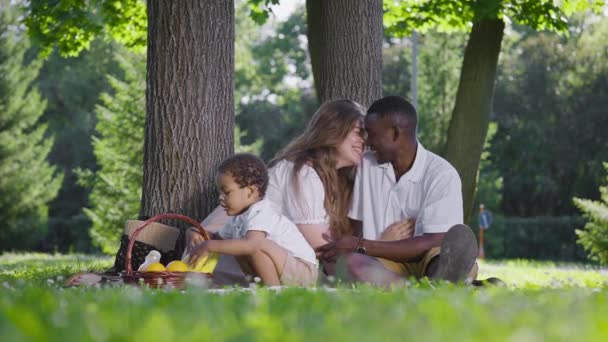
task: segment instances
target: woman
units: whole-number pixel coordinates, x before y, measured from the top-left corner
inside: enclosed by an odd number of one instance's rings
[[[364,145],[363,128],[364,108],[356,102],[348,100],[337,100],[324,103],[313,116],[304,132],[280,152],[270,164],[267,198],[278,206],[281,212],[296,224],[310,245],[315,248],[343,235],[352,233],[347,215],[350,205],[355,172],[363,153]]]

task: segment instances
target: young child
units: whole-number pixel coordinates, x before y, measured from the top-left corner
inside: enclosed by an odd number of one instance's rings
[[[195,264],[197,260],[211,252],[236,256],[241,267],[246,274],[260,277],[265,285],[295,285],[306,286],[315,284],[318,276],[316,255],[294,223],[277,212],[272,203],[263,198],[268,185],[267,167],[262,160],[251,154],[237,154],[222,162],[218,170],[216,181],[220,194],[219,198],[220,204],[231,218],[212,239],[199,244],[190,251],[190,263]]]

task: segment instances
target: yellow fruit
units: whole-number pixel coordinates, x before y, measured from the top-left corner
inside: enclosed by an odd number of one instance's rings
[[[146,272],[162,272],[166,271],[166,269],[164,265],[159,262],[156,262],[151,264],[146,268]]]
[[[188,272],[189,268],[184,262],[177,260],[171,262],[167,265],[166,270],[168,272]]]
[[[210,253],[206,261],[202,267],[200,272],[207,273],[212,273],[214,270],[219,260],[219,255],[215,253]]]
[[[216,266],[219,260],[219,254],[215,253],[209,253],[206,257],[199,259],[195,265],[190,264],[190,270],[196,272],[208,273],[212,273]],[[182,260],[186,259],[187,261],[187,256]]]

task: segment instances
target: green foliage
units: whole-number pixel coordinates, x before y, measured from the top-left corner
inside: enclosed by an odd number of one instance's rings
[[[418,91],[418,107],[421,116],[419,122],[419,137],[425,146],[439,154],[443,153],[447,138],[447,132],[454,104],[462,60],[466,36],[461,33],[446,34],[432,30],[420,38],[419,59],[418,64],[419,68]]]
[[[181,291],[150,290],[129,286],[97,288],[65,288],[61,286],[68,276],[85,268],[99,269],[110,265],[111,259],[78,255],[21,255],[9,254],[0,256],[0,282],[4,285],[0,295],[0,330],[4,339],[12,341],[27,340],[63,341],[67,340],[120,340],[135,339],[156,341],[191,340],[295,341],[319,340],[354,341],[413,339],[417,341],[560,340],[605,340],[608,336],[604,323],[608,310],[607,274],[597,269],[572,264],[564,265],[519,261],[479,263],[482,276],[499,276],[511,285],[507,288],[492,288],[476,290],[459,286],[423,283],[388,289],[359,286],[355,289],[343,286],[327,290],[321,287],[314,290],[295,288],[274,289],[254,288],[249,290],[229,289],[220,292],[194,287]]]
[[[235,153],[251,153],[256,155],[260,155],[262,146],[264,141],[260,139],[249,145],[244,145],[241,141],[243,137],[244,137],[246,133],[241,131],[241,129],[236,125],[234,132],[234,137],[235,145],[234,147]]]
[[[492,165],[490,147],[491,149],[491,142],[497,131],[498,127],[497,122],[490,122],[488,129],[480,162],[478,181],[478,185],[475,203],[473,208],[478,208],[480,204],[484,204],[487,209],[494,210],[501,208],[502,202],[503,180],[502,175]]]
[[[79,168],[95,170],[97,166],[93,152],[92,141],[96,120],[94,111],[101,92],[110,90],[106,74],[117,74],[121,72],[113,59],[114,46],[98,39],[91,44],[90,50],[83,52],[77,57],[65,59],[56,50],[45,60],[35,84],[48,104],[43,116],[48,125],[49,132],[54,138],[54,145],[48,157],[49,161],[57,166],[64,173],[64,181],[57,197],[50,204],[48,233],[41,248],[46,251],[56,251],[66,252],[72,249],[91,252],[93,247],[89,234],[90,221],[81,209],[88,205],[88,190],[78,185],[74,169]]]
[[[0,68],[0,194],[0,250],[32,248],[43,239],[46,232],[48,209],[48,203],[56,196],[62,181],[62,176],[57,174],[56,170],[46,159],[53,145],[53,139],[46,137],[47,126],[39,122],[46,105],[40,94],[33,84],[41,65],[40,61],[26,62],[25,57],[28,44],[16,21],[20,13],[8,0],[1,0],[0,5]]]
[[[442,155],[447,136],[447,131],[456,93],[459,74],[459,68],[462,62],[465,40],[466,36],[460,32],[444,33],[433,29],[419,36],[418,53],[418,105],[417,109],[419,116],[418,138],[426,148]],[[411,57],[411,41],[407,38],[386,37],[387,43],[383,50],[383,94],[409,97],[411,93],[410,87]]]
[[[94,0],[90,1],[76,0],[57,0],[53,1],[41,0],[26,1],[26,15],[24,21],[28,29],[29,35],[43,48],[42,53],[47,56],[52,52],[53,47],[57,47],[62,56],[76,56],[83,50],[88,50],[95,37],[103,33],[121,43],[136,50],[144,50],[146,45],[147,29],[147,14],[145,2],[141,0]]]
[[[572,202],[572,197],[599,198],[598,187],[604,177],[602,161],[608,160],[608,120],[605,109],[608,105],[608,66],[605,62],[608,58],[608,21],[589,16],[586,20],[573,22],[571,38],[567,39],[551,33],[533,33],[526,30],[515,31],[505,39],[497,83],[494,105],[494,116],[498,124],[498,130],[492,141],[490,152],[491,167],[503,177],[503,190],[502,211],[506,216],[573,215],[578,212]]]
[[[608,264],[608,175],[606,178],[606,185],[600,187],[601,201],[595,201],[586,199],[574,198],[574,202],[578,208],[582,211],[585,217],[589,220],[583,229],[575,231],[579,238],[578,243],[582,245],[589,255],[590,258],[599,262],[604,265]],[[608,173],[608,163],[603,165]]]
[[[528,26],[536,30],[551,30],[559,32],[567,32],[568,26],[567,16],[575,12],[582,12],[589,9],[600,13],[605,2],[601,0],[566,0],[558,2],[553,0],[539,0],[535,1],[515,0],[406,0],[402,1],[384,1],[384,7],[385,11],[384,24],[388,31],[395,35],[409,35],[413,29],[424,33],[431,28],[436,28],[442,31],[469,30],[472,23],[485,19],[508,19],[515,23]]]
[[[108,254],[115,253],[123,230],[125,220],[137,218],[139,210],[143,177],[143,153],[145,118],[145,85],[146,55],[120,50],[115,56],[124,77],[107,76],[113,93],[104,93],[100,95],[101,104],[96,107],[97,122],[96,129],[97,136],[93,138],[94,153],[99,169],[79,169],[77,173],[81,185],[91,189],[89,197],[90,207],[83,210],[92,223],[90,234],[93,242]],[[261,141],[251,145],[239,144],[243,134],[237,129],[235,131],[236,151],[258,153],[262,143]]]
[[[28,12],[25,21],[31,37],[38,43],[46,46],[42,54],[49,55],[52,50],[53,44],[56,44],[63,55],[68,56],[74,56],[84,49],[88,49],[93,38],[101,29],[100,25],[94,21],[85,1],[72,0],[56,1],[32,0],[29,4]]]
[[[30,36],[42,49],[41,53],[45,56],[49,56],[55,46],[63,57],[76,57],[84,50],[88,50],[96,37],[102,36],[116,41],[136,52],[142,53],[146,49],[147,39],[147,12],[145,0],[93,0],[89,1],[79,0],[33,0],[25,3],[26,14],[24,20]],[[279,4],[279,0],[246,0],[246,4],[249,16],[255,22],[261,25],[267,21],[272,10],[271,6]]]
[[[250,12],[249,13],[250,18],[256,23],[261,25],[265,23],[268,19],[270,13],[272,13],[271,5],[275,5],[279,4],[280,0],[247,0],[249,7]]]
[[[513,0],[427,0],[419,1],[384,1],[385,8],[384,23],[387,31],[396,36],[409,34],[414,29],[424,33],[433,27],[443,31],[458,30],[477,32],[470,29],[481,28],[486,24],[495,27],[495,36],[473,35],[467,44],[467,48],[499,52],[501,42],[504,23],[509,22],[525,25],[535,30],[551,30],[568,34],[567,12],[590,8],[596,11],[601,11],[604,2],[591,0],[584,3],[579,0],[556,2],[552,0],[527,1]],[[488,105],[492,105],[492,89],[487,87],[482,91],[474,87],[459,87],[458,97],[450,125],[448,148],[446,152],[446,158],[455,165],[463,179],[463,191],[465,215],[469,215],[477,182],[475,175],[480,155],[481,143],[487,128],[487,117],[490,115]],[[472,60],[463,60],[462,78],[460,85],[473,78],[494,83],[496,77],[494,71],[498,61],[497,54],[488,54],[484,57],[470,49],[468,55]],[[467,155],[457,147],[468,142],[479,149],[474,149]]]
[[[582,262],[587,260],[584,251],[576,242],[575,227],[582,225],[584,221],[580,216],[543,217],[535,217],[531,218],[521,217],[505,217],[494,213],[494,221],[489,229],[484,233],[485,251],[486,257],[492,259],[508,259],[521,258],[537,260],[568,261],[575,261]],[[473,215],[470,225],[477,230],[477,215]]]
[[[247,15],[248,3],[239,3],[236,12],[236,30],[240,33],[236,35],[235,82],[235,93],[237,112],[236,122],[241,129],[242,144],[255,144],[263,140],[260,153],[263,159],[268,160],[291,139],[301,132],[307,120],[317,108],[318,104],[313,95],[310,64],[306,47],[306,24],[304,7],[298,7],[286,21],[277,23],[275,28],[270,27],[270,23],[264,26],[257,26]]]
[[[80,183],[92,189],[89,198],[90,208],[84,210],[92,222],[90,233],[94,243],[107,253],[113,253],[118,245],[125,219],[137,217],[140,203],[143,174],[143,153],[145,118],[145,55],[123,52],[116,54],[116,58],[124,74],[124,79],[107,76],[114,94],[104,93],[100,96],[101,104],[96,107],[97,120],[96,131],[98,136],[93,139],[95,156],[100,169],[96,171],[88,169],[78,171]]]

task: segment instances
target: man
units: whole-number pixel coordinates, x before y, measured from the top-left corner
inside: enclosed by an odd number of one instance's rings
[[[478,254],[479,259],[485,258],[484,241],[484,234],[485,230],[489,229],[492,222],[492,215],[490,211],[485,210],[485,206],[482,202],[479,207],[478,225],[479,227],[479,256]]]
[[[463,222],[461,183],[458,173],[447,161],[427,150],[417,141],[417,114],[415,108],[404,99],[395,95],[376,100],[368,110],[365,122],[367,141],[371,151],[366,152],[358,169],[354,187],[353,201],[349,216],[353,221],[354,228],[362,233],[361,237],[347,236],[318,248],[319,257],[331,260],[343,254],[348,277],[356,281],[370,282],[387,285],[408,277],[442,279],[453,282],[475,279],[477,268],[475,264],[477,245],[474,234]],[[408,225],[414,226],[414,236],[394,241],[378,241],[387,230],[400,226],[402,231],[408,229]]]

